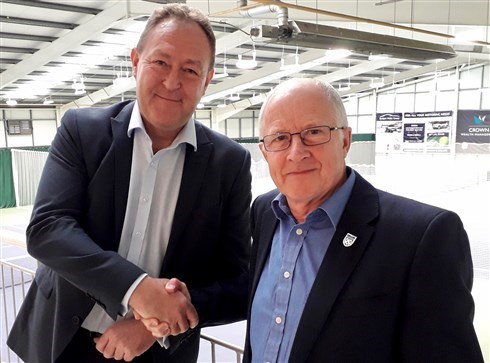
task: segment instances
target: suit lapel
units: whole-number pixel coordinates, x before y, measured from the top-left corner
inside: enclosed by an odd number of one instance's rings
[[[292,348],[289,360],[291,362],[305,362],[316,340],[323,330],[333,306],[341,291],[351,274],[362,257],[366,248],[370,242],[374,227],[369,224],[379,214],[377,191],[356,172],[356,180],[353,190],[327,252],[323,260],[307,300],[298,328]],[[354,244],[348,248],[343,245],[343,240],[348,232],[357,237]]]
[[[182,233],[191,223],[191,215],[201,188],[210,156],[214,146],[209,140],[202,126],[196,122],[197,151],[190,145],[187,146],[182,179],[169,241],[167,249],[162,266],[162,275],[165,268],[168,264],[167,261],[172,260],[172,255],[174,254]]]
[[[131,170],[133,143],[134,139],[127,136],[128,127],[134,104],[134,101],[125,106],[117,116],[111,119],[112,130],[113,134],[114,152],[114,158],[115,162],[114,169],[114,191],[115,225],[115,240],[119,242],[122,231],[125,215],[128,195]]]

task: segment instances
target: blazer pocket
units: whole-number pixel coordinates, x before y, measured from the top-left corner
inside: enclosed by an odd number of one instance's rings
[[[54,281],[53,271],[47,267],[43,265],[39,265],[38,269],[37,269],[35,277],[35,281],[38,287],[41,292],[46,298],[50,297],[54,288]]]

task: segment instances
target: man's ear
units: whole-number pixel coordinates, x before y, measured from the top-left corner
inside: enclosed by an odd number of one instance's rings
[[[211,69],[208,73],[206,77],[206,79],[204,87],[202,94],[203,95],[204,95],[207,89],[207,88],[211,81],[214,75],[214,69]]]
[[[343,142],[344,158],[346,157],[350,149],[352,137],[352,129],[351,127],[347,127],[344,131],[343,134],[344,134],[343,138]]]
[[[261,150],[263,156],[266,161],[267,161],[268,154],[264,147],[263,143],[259,143],[258,145],[260,150]]]
[[[136,48],[133,48],[131,51],[131,56],[130,54],[131,59],[133,75],[136,77],[137,73],[137,66],[139,62],[139,54]]]

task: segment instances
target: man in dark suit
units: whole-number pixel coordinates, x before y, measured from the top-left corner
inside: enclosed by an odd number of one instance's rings
[[[24,361],[36,363],[59,362],[103,362],[119,360],[142,362],[196,362],[198,353],[199,328],[181,334],[191,327],[226,323],[246,318],[246,286],[236,285],[234,280],[247,272],[250,244],[249,209],[251,198],[250,154],[236,143],[193,120],[192,115],[213,76],[215,41],[211,26],[204,15],[186,6],[174,4],[157,9],[150,18],[137,46],[130,54],[137,86],[137,101],[120,103],[106,108],[70,110],[65,114],[50,151],[40,183],[27,234],[27,249],[40,263],[33,282],[9,336],[8,344]],[[172,338],[157,342],[140,321],[134,319],[133,312],[143,317],[156,317],[167,324]],[[166,291],[167,278],[174,277],[187,283],[174,292]]]
[[[268,164],[271,175],[278,189],[258,197],[252,206],[251,299],[244,362],[387,363],[400,362],[455,363],[484,362],[473,325],[474,305],[471,294],[473,272],[468,238],[461,221],[455,213],[390,194],[376,189],[344,163],[352,139],[341,97],[330,85],[312,79],[292,79],[281,84],[273,90],[261,110],[259,131],[262,138],[259,146]]]

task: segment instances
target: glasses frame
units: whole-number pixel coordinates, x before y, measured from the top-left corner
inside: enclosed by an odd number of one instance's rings
[[[299,132],[294,133],[286,132],[278,132],[273,134],[265,135],[263,138],[258,140],[263,144],[266,151],[271,152],[277,152],[287,150],[291,146],[292,140],[294,135],[299,135],[301,141],[303,145],[308,146],[315,146],[325,144],[331,141],[331,132],[338,130],[343,130],[347,128],[347,126],[338,127],[338,126],[333,127],[325,125],[319,125],[321,126],[310,127]],[[327,141],[319,143],[311,144],[306,143],[303,136],[305,133],[311,130],[317,129],[320,128],[325,128],[329,129],[330,133],[330,137]],[[267,137],[274,136],[278,135],[288,135],[290,136],[289,140],[289,144],[284,148],[277,150],[269,150],[266,145],[264,141]]]

